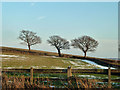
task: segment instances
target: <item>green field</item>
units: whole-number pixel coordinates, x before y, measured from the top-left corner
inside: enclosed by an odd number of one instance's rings
[[[25,69],[27,68],[29,69],[31,67],[38,69],[60,69],[67,68],[69,66],[73,67],[71,68],[83,69],[87,69],[98,68],[97,66],[89,64],[80,60],[80,59],[64,58],[64,57],[48,56],[36,55],[22,54],[7,52],[3,52],[1,56],[0,54],[0,56],[2,59],[2,68],[8,68],[6,69],[15,68],[21,68]]]

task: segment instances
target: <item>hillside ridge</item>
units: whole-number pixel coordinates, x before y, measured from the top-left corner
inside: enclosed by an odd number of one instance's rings
[[[89,60],[101,65],[105,66],[109,66],[108,65],[112,67],[115,67],[120,68],[120,60],[117,60],[117,63],[116,60],[102,58],[90,57],[87,56],[87,57],[77,55],[67,54],[62,54],[62,57],[70,58],[83,59]],[[24,54],[37,55],[53,56],[57,56],[58,58],[58,54],[54,52],[50,52],[37,50],[33,50],[29,51],[28,49],[23,49],[19,48],[7,47],[2,46],[1,48],[0,46],[1,51],[4,52],[9,52],[20,53]]]

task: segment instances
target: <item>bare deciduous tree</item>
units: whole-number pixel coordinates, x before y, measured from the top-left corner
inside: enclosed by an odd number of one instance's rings
[[[84,53],[84,57],[86,57],[86,53],[89,52],[95,51],[95,50],[98,45],[98,41],[97,41],[92,38],[88,36],[83,36],[81,37],[77,38],[79,39],[75,39],[71,40],[72,43],[71,44],[74,48],[78,48],[82,50]]]
[[[70,49],[69,41],[65,40],[67,39],[62,38],[59,36],[54,35],[54,36],[49,37],[50,39],[46,41],[50,44],[52,45],[50,46],[54,46],[58,51],[59,57],[61,57],[61,51],[59,50],[66,49]]]
[[[24,30],[20,31],[19,40],[20,38],[23,42],[24,40],[25,45],[26,43],[29,49],[30,52],[31,46],[36,44],[41,43],[41,41],[40,37],[36,35],[37,34],[31,31]]]

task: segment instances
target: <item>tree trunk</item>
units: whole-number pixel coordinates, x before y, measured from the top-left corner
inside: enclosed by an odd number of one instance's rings
[[[58,54],[60,58],[61,57],[61,53],[59,48],[58,50]]]
[[[86,52],[84,52],[84,57],[86,57]]]
[[[28,45],[29,50],[30,52],[30,45]]]

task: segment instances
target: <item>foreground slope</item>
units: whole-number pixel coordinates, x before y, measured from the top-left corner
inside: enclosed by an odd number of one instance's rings
[[[42,68],[43,69],[61,69],[69,67],[67,66],[72,66],[72,68],[78,68],[82,69],[87,68],[98,68],[97,66],[89,64],[80,60],[81,59],[75,59],[60,57],[60,58],[55,56],[51,56],[35,55],[19,54],[7,52],[3,52],[2,56],[1,54],[0,57],[2,57],[2,68],[28,68],[32,67],[38,69]]]
[[[13,54],[17,54],[20,55],[18,54],[27,55],[26,57],[30,57],[30,59],[26,61],[32,60],[31,59],[30,55],[32,55],[32,58],[33,56],[36,60],[32,59],[34,60],[32,61],[31,62],[35,61],[34,62],[38,59],[36,59],[38,56],[39,60],[41,57],[43,60],[43,57],[40,56],[46,56],[44,58],[47,58],[47,61],[44,61],[47,63],[48,61],[50,64],[50,61],[52,62],[52,60],[51,60],[53,57],[56,57],[58,60],[58,56],[57,58],[58,54],[56,53],[43,51],[35,50],[28,51],[27,49],[16,48],[6,47],[0,47],[0,49],[1,49],[3,54],[9,53],[15,55]],[[74,64],[72,65],[80,66],[78,65],[76,64],[78,63],[74,63],[77,61],[79,61],[81,59],[86,59],[94,62],[98,64],[106,66],[110,65],[110,66],[119,68],[120,66],[120,60],[117,60],[117,63],[115,60],[107,59],[92,57],[88,57],[84,58],[83,56],[74,55],[68,54],[62,54],[62,57],[60,58],[59,59],[62,61],[61,58],[64,58],[68,60],[76,60],[75,62],[71,62],[70,63],[72,64],[67,64],[66,62],[65,66],[66,65],[65,69],[68,65]],[[37,61],[40,62],[44,62],[42,61]],[[65,67],[61,67],[59,68],[63,68]],[[56,58],[52,59],[54,60]],[[60,64],[62,65],[63,63]],[[50,60],[49,62],[49,60],[50,58]],[[53,63],[52,65],[54,65]],[[56,64],[55,66],[57,66]],[[48,68],[50,68],[49,66]]]

